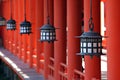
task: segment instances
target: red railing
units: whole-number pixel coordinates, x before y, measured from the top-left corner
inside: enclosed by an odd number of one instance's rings
[[[50,64],[48,65],[49,69],[49,78],[52,78],[54,77],[54,58],[50,57]],[[52,79],[52,80],[53,80],[54,79]]]
[[[92,78],[92,80],[99,80],[101,79]]]
[[[68,79],[67,74],[67,65],[63,63],[60,63],[60,71],[59,72],[60,76],[60,80],[67,80]]]
[[[42,57],[40,60],[40,72],[43,73],[44,73],[44,53],[41,53],[41,57]]]
[[[84,80],[84,76],[85,76],[83,72],[80,71],[75,69],[74,72],[74,79],[72,80]]]

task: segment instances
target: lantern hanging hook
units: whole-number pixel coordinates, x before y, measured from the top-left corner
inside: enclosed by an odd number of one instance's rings
[[[24,0],[24,18],[26,22],[26,0]]]
[[[47,3],[47,7],[46,12],[47,10],[47,24],[51,23],[50,22],[49,10],[49,0],[47,0],[46,3]]]
[[[90,0],[90,13],[89,26],[89,30],[92,31],[94,30],[94,25],[92,15],[92,0]]]

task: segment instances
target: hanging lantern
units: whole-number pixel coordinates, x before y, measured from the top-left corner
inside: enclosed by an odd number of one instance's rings
[[[20,28],[20,34],[30,34],[32,30],[31,25],[31,23],[30,22],[26,20],[26,0],[24,0],[24,17],[25,19],[22,23],[21,21]]]
[[[6,21],[5,18],[0,16],[0,26],[5,26],[6,25]]]
[[[49,14],[49,10],[48,6],[49,8],[48,0],[47,1],[47,24],[43,25],[40,29],[41,30],[40,33],[41,36],[40,41],[42,42],[46,42],[44,41],[49,42],[54,42],[56,39],[56,31],[54,30],[56,30],[54,26],[50,25]]]
[[[93,31],[94,29],[94,23],[92,21],[92,0],[90,0],[90,4],[91,2],[90,6],[91,10],[90,8],[90,12],[89,27],[89,31],[88,32],[84,32],[81,36],[78,37],[81,39],[80,44],[80,53],[79,54],[83,57],[87,55],[90,56],[90,57],[103,55],[102,50],[103,46],[102,48],[102,36],[98,33]]]
[[[31,23],[30,22],[25,20],[25,21],[20,24],[20,34],[30,34],[31,32]]]
[[[53,26],[49,24],[46,24],[42,26],[40,30],[41,30],[41,42],[45,41],[50,42],[54,42],[56,40],[56,36],[55,32],[56,34],[55,29]]]
[[[80,43],[81,47],[80,45],[81,50],[80,55],[85,56],[83,55],[88,55],[92,57],[93,56],[95,55],[98,56],[102,55],[102,47],[103,49],[102,44],[102,36],[98,33],[91,30],[87,32],[85,32],[80,36],[81,42]]]
[[[7,21],[7,25],[6,29],[9,30],[15,30],[16,28],[16,21],[12,19],[12,0],[10,0],[10,11],[11,15],[10,20]]]
[[[15,30],[16,28],[16,21],[12,19],[11,19],[7,21],[7,30]]]

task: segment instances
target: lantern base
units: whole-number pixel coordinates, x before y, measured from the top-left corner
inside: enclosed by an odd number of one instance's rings
[[[100,53],[96,53],[92,54],[88,53],[82,54],[83,53],[78,53],[75,55],[80,55],[83,59],[85,55],[86,56],[90,56],[92,58],[94,56],[100,57],[101,55],[105,55],[107,54]]]
[[[51,40],[53,41],[49,40],[40,40],[38,41],[43,42],[54,43],[54,41],[58,41],[56,40]]]
[[[30,35],[32,32],[28,32],[30,33],[20,33],[21,35],[26,34]]]

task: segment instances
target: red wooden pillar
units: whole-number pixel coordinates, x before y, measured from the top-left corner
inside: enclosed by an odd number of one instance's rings
[[[16,31],[12,30],[11,31],[11,51],[14,55],[15,53],[14,52],[15,48],[14,50],[14,46],[15,42],[14,44],[15,40],[15,36],[14,32]],[[9,15],[13,14],[12,15],[13,20],[14,18],[14,13],[13,15],[14,11],[14,6],[13,2],[15,0],[9,1],[11,3],[11,7],[9,8],[12,8],[12,12],[11,10]],[[10,20],[10,17],[9,18]]]
[[[12,36],[13,34],[13,38],[14,40],[12,46],[12,53],[16,55],[15,50],[15,36],[16,38],[15,34],[15,30],[14,29]],[[13,5],[12,10],[12,17],[15,21],[15,13],[14,15],[15,11],[15,7],[14,9],[15,5],[15,1],[13,0],[12,1],[12,7]]]
[[[45,59],[44,66],[44,77],[47,78],[48,78],[49,70],[48,66],[50,62],[50,57],[53,57],[54,51],[54,43],[52,43],[44,42],[44,61]],[[48,11],[49,9],[50,19],[50,24],[53,25],[53,0],[48,0],[48,5],[49,3],[48,8],[49,8]],[[47,0],[44,0],[44,24],[47,24]]]
[[[3,29],[3,36],[4,34],[2,41],[3,39],[3,45],[6,49],[7,46],[6,45],[7,41],[5,37],[6,33],[5,35],[5,28],[3,27],[4,28],[0,28],[1,29]],[[3,12],[4,8],[3,4],[4,3],[0,2],[0,9],[1,11],[0,16],[2,16],[2,15],[4,11]]]
[[[35,46],[36,42],[36,37],[35,39],[36,35],[36,16],[35,18],[36,10],[35,8],[36,4],[36,0],[29,0],[29,9],[30,7],[28,15],[29,14],[30,15],[29,19],[31,20],[29,20],[32,24],[32,34],[30,34],[30,44],[29,42],[30,46],[30,67],[36,67],[36,58],[38,57],[34,57],[32,56],[36,56],[36,44]]]
[[[10,15],[10,8],[6,7],[9,6],[9,2],[7,1],[3,1],[2,3],[4,7],[3,12],[2,16],[3,14],[4,16],[4,17],[6,20],[9,19]],[[10,31],[6,31],[7,35],[6,33],[7,37],[7,43],[6,41],[7,45],[7,49],[10,50],[11,48],[11,41],[10,43],[11,39]],[[6,26],[4,26],[5,28],[6,30]],[[6,9],[7,9],[7,10],[6,11]]]
[[[56,30],[56,34],[57,36],[56,37],[58,41],[55,42],[54,52],[55,66],[54,64],[55,70],[55,77],[54,75],[55,79],[56,80],[60,80],[59,69],[60,71],[60,63],[65,63],[66,65],[66,17],[67,19],[66,14],[66,6],[67,8],[66,4],[66,0],[55,0],[54,3],[54,25],[57,29],[58,28],[60,29]]]
[[[106,22],[107,30],[107,37],[108,35],[107,42],[107,48],[108,54],[107,52],[108,64],[108,80],[119,80],[120,78],[120,74],[119,76],[120,72],[120,69],[119,71],[120,64],[118,63],[120,63],[119,59],[120,61],[120,39],[119,34],[120,30],[119,32],[120,29],[119,24],[120,26],[120,22],[119,18],[120,20],[120,15],[119,15],[120,13],[119,8],[120,4],[120,0],[114,0],[116,1],[112,0],[107,0],[106,3],[106,20],[107,24]]]
[[[3,27],[0,27],[0,37],[2,41],[4,47],[6,47],[6,45],[5,45],[7,41],[6,40],[4,36],[3,36],[5,32],[5,26],[1,26]],[[3,2],[1,0],[0,5],[0,16],[3,16],[4,11]],[[2,45],[2,44],[1,43],[1,45]]]
[[[9,35],[9,42],[8,40],[9,47],[9,51],[12,52],[12,45],[13,39],[13,35],[11,30],[7,30],[7,31]],[[7,15],[7,20],[10,19],[10,15],[11,15],[10,11],[10,7],[9,7],[8,11],[9,11]],[[6,1],[7,5],[5,5],[6,7],[10,6],[10,2],[9,0],[7,3]]]
[[[23,3],[24,5],[23,0],[18,0],[18,22],[19,26],[18,31],[18,46],[19,44],[18,49],[19,58],[22,58],[22,37],[20,33],[20,24],[24,19],[24,12],[23,11],[24,7]],[[22,5],[21,6],[21,4],[22,4]]]
[[[100,59],[101,61],[100,57],[98,57],[94,56],[91,60],[91,57],[89,56],[85,56],[85,80],[91,80],[92,78],[101,79],[101,68]],[[99,32],[100,32],[100,0],[92,0],[92,9],[93,17],[94,27],[94,31]],[[90,16],[90,0],[84,0],[84,19],[85,27],[84,25],[85,29],[84,27],[85,31],[88,31],[88,23]]]
[[[44,20],[43,22],[44,18],[43,11],[43,0],[36,0],[36,43],[37,41],[36,45],[37,59],[37,72],[39,72],[40,68],[40,58],[42,57],[40,57],[42,53],[43,45],[42,47],[43,44],[39,41],[40,39],[40,28],[43,24]]]
[[[16,22],[16,29],[14,33],[14,51],[15,55],[19,56],[18,55],[18,48],[17,50],[18,44],[18,33],[19,35],[18,28],[19,27],[18,20],[18,0],[12,0],[14,5],[14,10],[13,14],[14,14],[13,18]]]
[[[23,58],[24,62],[27,62],[27,51],[28,43],[27,45],[28,37],[30,35],[26,34],[24,34],[22,35],[23,39]],[[29,21],[31,21],[27,18],[31,17],[30,18],[32,17],[28,14],[30,14],[29,9],[30,11],[29,0],[26,0],[26,4],[25,5],[27,6],[22,5],[24,6],[24,10],[26,6],[26,20]],[[23,11],[23,13],[24,13],[24,12]],[[31,44],[31,43],[30,42],[30,44]]]
[[[68,80],[69,80],[73,79],[74,69],[80,70],[82,69],[81,62],[81,57],[76,55],[76,53],[80,52],[80,40],[75,37],[75,36],[79,36],[81,32],[81,20],[82,22],[81,16],[82,8],[80,4],[81,4],[81,0],[68,0],[67,3],[67,19],[68,33],[67,41],[68,41],[67,45],[68,51]]]

